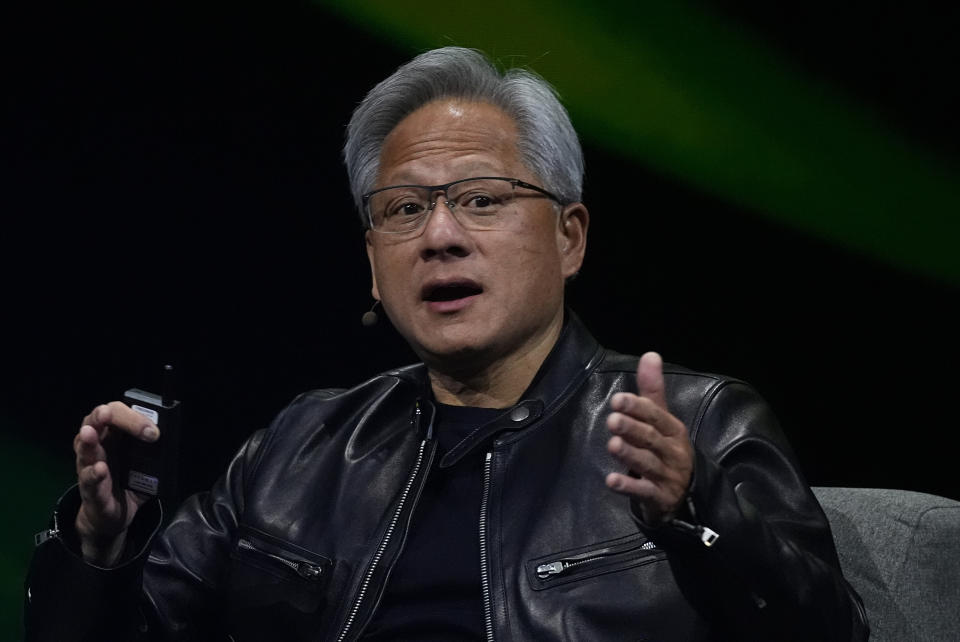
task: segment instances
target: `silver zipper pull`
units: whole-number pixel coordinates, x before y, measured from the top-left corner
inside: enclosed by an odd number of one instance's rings
[[[35,534],[35,547],[39,546],[50,539],[55,538],[59,536],[59,531],[55,529],[47,529]]]
[[[699,521],[692,495],[687,495],[686,500],[688,511],[692,518],[695,525],[689,524],[680,520],[673,520],[677,524],[687,528],[692,527],[694,533],[698,536],[705,547],[712,547],[719,537],[719,533],[710,528],[696,523]]]
[[[313,580],[321,576],[323,572],[322,566],[303,561],[291,559],[278,555],[257,549],[248,539],[241,538],[238,542],[239,547],[245,549],[250,550],[275,560],[294,570],[297,574],[306,579]]]
[[[301,561],[297,570],[298,574],[307,579],[315,579],[322,575],[323,570],[320,566]]]
[[[711,547],[719,537],[718,533],[708,527],[700,526],[699,529],[700,533],[699,533],[701,541],[706,547]]]
[[[565,567],[563,561],[557,561],[546,564],[539,565],[536,570],[538,576],[542,579],[552,575],[562,573]]]
[[[50,539],[59,537],[59,531],[58,514],[54,510],[52,518],[53,523],[52,528],[45,529],[45,530],[35,534],[35,547],[39,546]]]

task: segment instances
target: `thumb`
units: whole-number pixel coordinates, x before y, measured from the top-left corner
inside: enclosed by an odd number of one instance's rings
[[[637,372],[637,383],[639,395],[650,399],[663,409],[667,409],[664,387],[663,372],[662,367],[663,363],[660,355],[655,352],[648,352],[640,357]]]

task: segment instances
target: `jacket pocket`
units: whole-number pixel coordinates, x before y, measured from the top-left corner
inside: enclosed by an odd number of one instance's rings
[[[526,571],[531,587],[536,591],[604,574],[611,573],[655,562],[666,558],[666,554],[644,535],[639,533],[629,536],[546,555],[527,562]]]
[[[330,559],[251,528],[241,528],[232,552],[234,559],[249,564],[276,576],[281,579],[298,580],[316,587],[325,585],[333,565]]]
[[[251,609],[281,604],[303,613],[316,612],[323,605],[325,593],[334,565],[331,559],[252,528],[241,526],[231,551],[233,562],[228,584],[231,602]]]

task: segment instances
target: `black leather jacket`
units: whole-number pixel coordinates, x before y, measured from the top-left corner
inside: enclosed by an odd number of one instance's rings
[[[668,407],[689,429],[697,454],[688,510],[669,526],[648,529],[635,515],[628,499],[605,488],[604,475],[615,465],[606,451],[608,400],[617,391],[634,391],[637,359],[602,349],[575,318],[569,318],[559,342],[519,403],[476,433],[478,443],[497,433],[489,452],[457,448],[445,457],[484,457],[483,501],[478,524],[487,637],[496,640],[865,640],[868,632],[859,599],[842,577],[826,518],[804,481],[768,406],[744,382],[665,366]],[[27,639],[124,639],[138,635],[154,639],[319,640],[357,640],[375,609],[392,566],[401,550],[408,522],[435,454],[427,374],[422,364],[386,373],[348,391],[321,391],[303,394],[243,447],[212,491],[189,499],[158,538],[150,538],[159,518],[157,505],[141,511],[130,534],[127,564],[112,570],[96,569],[80,561],[68,527],[38,547],[28,580]],[[77,501],[75,493],[60,502],[60,526],[72,526]]]

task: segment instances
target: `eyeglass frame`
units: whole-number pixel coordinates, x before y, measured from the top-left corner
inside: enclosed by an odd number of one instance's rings
[[[476,180],[503,180],[512,184],[513,188],[520,187],[541,193],[562,206],[567,204],[562,199],[546,189],[521,180],[516,178],[497,176],[477,176],[457,180],[444,184],[431,186],[414,184],[401,184],[388,186],[369,191],[361,196],[361,200],[367,222],[367,229],[383,234],[408,234],[421,230],[432,212],[436,207],[439,199],[432,201],[427,209],[427,215],[423,217],[422,221],[417,227],[410,230],[396,231],[388,231],[380,230],[374,227],[372,214],[369,207],[370,197],[384,191],[397,188],[417,188],[426,190],[431,194],[442,190],[444,197],[444,203],[456,218],[456,214],[450,204],[448,193],[449,187],[461,183]]]

